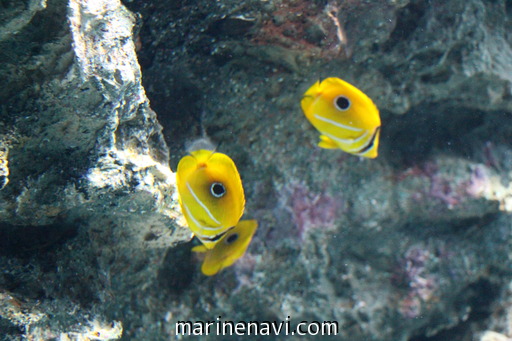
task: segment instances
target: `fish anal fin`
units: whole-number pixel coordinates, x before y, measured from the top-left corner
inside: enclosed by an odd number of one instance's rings
[[[330,138],[324,135],[320,135],[320,141],[318,144],[319,147],[326,149],[335,149],[339,148],[335,141],[334,141]]]
[[[209,264],[203,263],[202,267],[201,268],[201,272],[206,276],[212,276],[216,274],[222,270],[223,268],[222,264]]]
[[[207,249],[204,245],[198,245],[194,247],[191,250],[192,252],[203,253],[208,251],[208,247]]]

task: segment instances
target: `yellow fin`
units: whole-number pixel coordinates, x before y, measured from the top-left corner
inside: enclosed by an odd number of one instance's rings
[[[335,149],[340,147],[330,138],[324,135],[320,135],[320,141],[318,144],[319,147],[326,149]]]
[[[258,225],[256,220],[242,220],[234,228],[227,232],[225,236],[216,244],[213,249],[206,250],[205,258],[201,268],[202,273],[207,276],[211,276],[216,274],[223,269],[232,265],[240,258],[244,255],[256,230]],[[192,250],[198,249],[197,245]],[[195,251],[199,253],[203,251]]]
[[[194,247],[190,250],[193,252],[202,253],[208,252],[206,251],[210,250],[203,245],[198,245]]]

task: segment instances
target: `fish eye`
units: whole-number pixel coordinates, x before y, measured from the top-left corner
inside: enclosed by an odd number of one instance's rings
[[[231,244],[235,242],[238,238],[239,237],[238,233],[234,233],[232,234],[228,236],[227,235],[226,242],[227,244]]]
[[[350,100],[347,97],[343,96],[339,96],[335,98],[334,103],[335,107],[339,110],[341,111],[345,111],[349,109],[351,104]]]
[[[216,182],[211,185],[210,190],[211,193],[214,197],[219,198],[223,197],[226,193],[226,189],[224,185],[222,183]]]

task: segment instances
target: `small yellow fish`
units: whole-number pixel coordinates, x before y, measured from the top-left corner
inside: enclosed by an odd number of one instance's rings
[[[381,123],[378,109],[369,97],[352,85],[338,78],[332,77],[316,83],[306,91],[301,101],[302,110],[309,121],[321,134],[318,146],[329,149],[338,148],[352,154],[369,158],[377,158]]]
[[[213,249],[208,249],[203,245],[199,245],[191,249],[193,252],[206,253],[201,269],[202,273],[207,276],[211,276],[216,274],[223,269],[230,266],[236,262],[239,258],[243,256],[255,232],[258,225],[256,220],[242,220],[232,229],[228,231],[216,245]]]
[[[231,158],[224,154],[202,149],[191,152],[180,160],[176,176],[180,205],[189,227],[198,239],[209,249],[213,248],[216,243],[232,228],[238,223],[244,211],[245,199],[241,179],[237,169]]]

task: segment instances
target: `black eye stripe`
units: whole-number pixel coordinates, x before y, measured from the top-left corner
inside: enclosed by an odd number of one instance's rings
[[[226,237],[226,242],[227,244],[231,244],[235,242],[238,238],[238,233],[234,233]]]
[[[349,109],[351,105],[351,103],[349,99],[347,97],[343,96],[339,96],[334,99],[334,104],[337,109],[341,111],[345,111]]]

